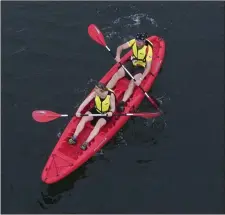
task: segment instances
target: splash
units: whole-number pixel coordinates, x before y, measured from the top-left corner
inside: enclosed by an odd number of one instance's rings
[[[115,20],[111,22],[114,24],[116,24],[120,23],[121,19],[120,17]]]
[[[129,20],[133,22],[131,23],[129,23],[124,26],[127,27],[133,27],[141,25],[144,22],[142,21],[147,21],[147,22],[156,27],[158,27],[158,25],[156,21],[157,20],[155,20],[147,14],[143,13],[136,13],[138,14],[134,14],[129,16],[125,16],[122,18],[122,22],[123,21]]]
[[[141,20],[142,20],[144,16],[145,18],[145,14],[141,13],[140,14],[136,14],[128,16],[125,16],[124,19],[127,19],[133,21],[133,23],[129,23],[125,25],[125,27],[129,27],[138,26],[141,24]]]
[[[134,37],[129,33],[132,32],[136,32],[138,27],[139,29],[143,24],[146,25],[146,23],[154,27],[158,27],[158,25],[155,19],[151,17],[150,16],[149,14],[141,13],[137,13],[129,15],[120,17],[119,17],[112,21],[112,26],[107,26],[101,29],[106,37],[106,38],[111,39],[119,39],[124,41],[124,42]]]
[[[111,39],[115,37],[122,39],[121,38],[120,33],[119,32],[111,31],[112,32],[107,32],[105,33],[106,37],[106,38]]]
[[[153,26],[154,25],[156,27],[158,27],[158,25],[156,21],[152,18],[148,16],[147,15],[146,20],[149,20]]]

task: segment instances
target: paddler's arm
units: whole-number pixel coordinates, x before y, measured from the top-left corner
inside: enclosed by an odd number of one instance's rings
[[[113,93],[110,97],[110,107],[111,107],[109,111],[108,113],[107,111],[107,116],[110,117],[112,116],[115,111],[116,107],[115,102],[115,96]]]
[[[143,74],[141,78],[142,81],[147,75],[150,71],[151,67],[151,61],[147,61],[146,64],[146,66]]]
[[[79,107],[77,111],[77,113],[79,113],[85,108],[87,104],[89,104],[91,100],[95,97],[96,93],[94,92],[92,92],[82,103]]]
[[[120,58],[122,51],[127,49],[131,47],[132,45],[132,43],[136,42],[132,40],[130,41],[129,41],[117,47],[116,55],[115,60],[118,62],[120,62]]]
[[[112,113],[115,112],[115,96],[113,93],[110,98],[110,103],[111,109],[110,110]]]
[[[145,78],[150,71],[151,67],[152,59],[153,52],[152,54],[152,49],[150,48],[148,52],[148,54],[146,58],[146,66],[143,74],[141,79],[143,79],[141,81]]]

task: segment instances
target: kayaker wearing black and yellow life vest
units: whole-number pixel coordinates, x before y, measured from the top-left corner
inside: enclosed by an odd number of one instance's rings
[[[87,104],[88,104],[93,98],[95,102],[95,106],[91,110],[86,112],[86,114],[98,114],[100,113],[107,114],[107,116],[83,116],[79,123],[73,136],[69,139],[69,143],[71,144],[75,144],[77,139],[77,137],[83,129],[85,125],[88,121],[92,121],[92,124],[96,124],[94,128],[85,142],[81,145],[81,149],[85,150],[87,147],[89,142],[98,134],[100,129],[105,125],[112,115],[115,110],[115,96],[112,90],[108,88],[102,83],[98,83],[95,87],[94,91],[88,96],[80,106],[77,111],[76,114],[77,117],[81,117],[80,114]]]
[[[135,84],[139,86],[140,85],[142,81],[150,71],[153,52],[153,47],[151,43],[151,42],[146,39],[148,37],[147,33],[137,33],[136,38],[129,41],[121,45],[117,48],[117,51],[115,60],[120,63],[120,56],[122,51],[126,49],[131,48],[133,53],[130,60],[127,61],[124,65],[134,78],[136,81],[131,80],[127,89],[121,101],[118,106],[118,111],[123,111],[125,103],[129,98],[132,94],[135,86]],[[120,67],[117,73],[115,73],[110,81],[108,82],[107,87],[112,89],[115,86],[119,79],[126,77],[130,80],[130,76],[126,73],[122,67]]]

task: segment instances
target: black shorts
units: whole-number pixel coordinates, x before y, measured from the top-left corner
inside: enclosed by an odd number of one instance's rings
[[[112,117],[102,116],[95,116],[92,118],[94,118],[91,122],[92,125],[95,126],[99,119],[102,118],[106,120],[107,123],[111,118]],[[95,107],[94,107],[88,111],[91,112],[93,114],[99,114],[99,111],[98,113]]]
[[[130,60],[128,61],[124,64],[124,65],[129,72],[133,77],[137,74],[141,73],[142,75],[144,72],[145,68],[141,66],[134,66],[131,60]],[[126,71],[125,72],[125,77],[129,80],[131,80],[132,79]]]

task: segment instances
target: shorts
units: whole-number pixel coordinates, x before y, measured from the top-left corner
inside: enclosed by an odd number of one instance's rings
[[[144,67],[140,66],[134,66],[131,60],[127,61],[124,65],[126,68],[130,73],[133,77],[138,74],[140,73],[143,74],[145,69]],[[125,77],[129,80],[131,80],[132,79],[126,71],[125,72]]]
[[[91,122],[92,125],[95,126],[99,119],[102,118],[106,120],[107,123],[111,118],[112,117],[102,116],[95,116],[92,118],[94,118]],[[94,107],[88,111],[91,112],[93,114],[99,114],[99,111],[98,113],[95,107]]]

